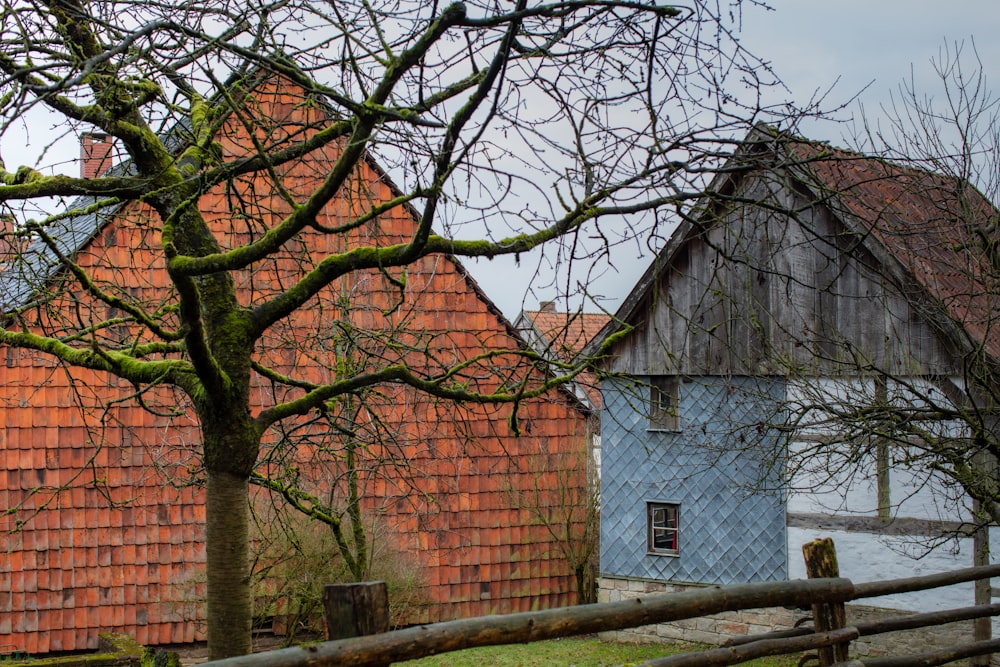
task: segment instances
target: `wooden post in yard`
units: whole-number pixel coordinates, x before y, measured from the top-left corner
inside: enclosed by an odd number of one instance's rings
[[[973,566],[990,565],[989,527],[982,517],[979,500],[973,499],[973,519],[980,523],[973,534]],[[979,605],[992,603],[991,579],[976,579],[974,586],[974,604]],[[992,620],[990,616],[985,618],[978,618],[973,621],[974,641],[989,641],[992,637]],[[977,656],[970,659],[970,665],[979,666],[991,665],[991,657],[987,656]]]
[[[834,543],[831,538],[821,538],[803,545],[802,549],[808,578],[839,578],[839,570]],[[835,603],[812,603],[812,609],[815,632],[821,632],[839,629],[846,626],[846,612],[843,602]],[[818,648],[819,664],[824,667],[847,661],[849,653],[849,642]]]
[[[389,631],[389,619],[387,585],[384,581],[324,585],[323,592],[323,604],[327,627],[327,640],[333,640],[377,634]]]

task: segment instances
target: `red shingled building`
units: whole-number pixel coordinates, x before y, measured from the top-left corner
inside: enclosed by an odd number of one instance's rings
[[[99,631],[124,631],[146,645],[190,642],[200,638],[204,528],[198,427],[181,394],[163,386],[143,392],[114,378],[57,364],[43,354],[7,348],[0,366],[0,508],[12,510],[0,519],[0,643],[34,654],[95,648]],[[567,391],[524,403],[518,409],[519,438],[510,428],[511,408],[448,404],[396,386],[376,397],[383,423],[376,429],[390,436],[366,449],[377,460],[405,463],[406,470],[384,464],[366,480],[368,510],[376,513],[394,549],[420,570],[428,603],[413,620],[430,621],[573,604],[573,577],[549,533],[514,501],[520,487],[545,488],[568,478],[547,464],[575,459],[560,455],[587,447],[587,413]],[[519,348],[519,337],[456,260],[442,256],[421,260],[408,269],[403,292],[391,277],[375,271],[351,275],[264,340],[258,359],[275,370],[291,369],[323,379],[336,355],[321,333],[345,321],[370,353],[380,343],[379,355],[442,368],[485,351]],[[94,212],[81,203],[63,225],[67,249],[102,287],[153,303],[170,291],[158,248],[158,229],[151,214],[136,202]],[[37,243],[27,249],[27,271],[6,247],[0,297],[5,311],[40,294],[51,298],[27,314],[32,326],[50,333],[114,315],[76,290],[60,291],[67,275],[55,270],[33,283],[29,272],[42,265]],[[270,184],[258,176],[211,190],[200,202],[222,236],[236,244],[259,232],[289,208]],[[300,271],[299,263],[337,250],[338,237],[315,233],[286,253],[235,276],[247,304],[283,288]],[[324,109],[273,83],[263,84],[246,112],[268,131],[313,126]],[[331,224],[394,196],[393,186],[372,162],[364,162],[343,195],[328,206],[326,221]],[[415,220],[398,208],[354,231],[354,242],[391,244],[410,236]],[[338,148],[328,147],[327,152],[282,168],[284,184],[295,194],[313,187]],[[268,439],[261,458],[272,465],[311,464],[317,451],[311,444],[288,444],[289,429]],[[481,375],[483,386],[540,372],[522,367],[512,357],[492,359]],[[225,157],[241,154],[249,144],[246,126],[233,122],[219,135]],[[254,398],[260,410],[283,398],[273,384],[259,377]],[[101,334],[126,341],[133,332],[125,325]],[[234,192],[242,187],[239,214],[262,225],[255,228],[234,213]],[[383,344],[391,339],[411,344],[403,353]],[[584,469],[570,477],[586,485]]]

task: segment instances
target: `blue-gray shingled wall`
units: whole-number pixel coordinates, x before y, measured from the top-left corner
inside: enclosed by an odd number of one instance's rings
[[[762,473],[761,462],[774,462],[778,434],[765,426],[772,418],[773,405],[768,396],[780,396],[784,388],[781,379],[698,377],[679,382],[680,426],[676,432],[649,431],[647,400],[648,388],[622,378],[603,381],[602,446],[601,573],[606,575],[671,581],[727,584],[787,579],[785,511],[776,474]],[[679,556],[647,554],[646,502],[679,503]]]

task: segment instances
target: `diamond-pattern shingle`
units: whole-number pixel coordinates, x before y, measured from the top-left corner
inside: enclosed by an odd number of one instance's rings
[[[787,575],[784,509],[779,495],[758,491],[762,458],[773,454],[776,433],[753,431],[757,446],[731,447],[734,422],[757,424],[759,413],[770,408],[760,397],[760,381],[743,378],[695,377],[680,383],[681,428],[676,432],[649,431],[645,399],[649,389],[641,383],[618,379],[604,380],[605,417],[602,422],[603,469],[602,474],[602,528],[601,571],[610,575],[725,584],[784,579]],[[680,503],[680,553],[678,557],[646,554],[646,501]],[[779,385],[767,389],[781,390]]]

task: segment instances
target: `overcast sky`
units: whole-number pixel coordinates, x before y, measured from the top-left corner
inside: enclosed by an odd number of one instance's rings
[[[774,0],[769,3],[775,11],[749,9],[744,12],[743,43],[753,52],[771,62],[790,90],[793,99],[802,100],[816,92],[834,86],[829,103],[844,102],[859,92],[867,114],[876,115],[880,105],[887,103],[890,91],[897,91],[901,82],[913,75],[918,89],[934,95],[939,90],[930,61],[938,56],[944,46],[964,42],[969,51],[974,43],[988,74],[1000,56],[1000,4],[993,0],[958,0],[952,4],[934,3],[924,0],[839,0],[835,2],[812,0]],[[825,136],[812,137],[837,142],[844,136],[843,128],[832,122],[812,125],[810,129]],[[858,106],[853,104],[840,118],[858,113]]]
[[[801,103],[832,88],[824,106],[834,108],[858,96],[858,100],[834,116],[841,121],[809,121],[799,129],[810,138],[829,141],[839,146],[852,147],[850,118],[858,116],[861,102],[869,119],[875,119],[905,79],[913,75],[917,88],[933,95],[939,91],[930,62],[945,45],[964,41],[968,50],[974,42],[990,85],[996,90],[995,64],[1000,62],[1000,3],[995,0],[958,0],[949,4],[922,0],[768,0],[774,12],[744,5],[741,42],[755,54],[770,63],[789,89],[781,95]],[[468,263],[471,272],[494,302],[513,320],[522,307],[535,310],[539,301],[552,297],[543,290],[527,291],[534,264],[529,258],[523,258],[519,267],[503,261]],[[639,256],[634,248],[617,263],[618,273],[606,275],[593,289],[605,297],[604,306],[613,310],[652,260],[650,256]]]

